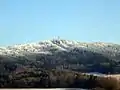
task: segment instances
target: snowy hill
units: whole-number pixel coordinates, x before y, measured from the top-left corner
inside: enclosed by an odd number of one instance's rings
[[[51,50],[52,51],[66,51],[66,52],[71,50],[75,48],[78,49],[90,51],[95,52],[102,54],[106,55],[105,54],[112,56],[116,56],[120,54],[120,45],[109,43],[98,42],[90,43],[86,43],[73,41],[67,40],[49,40],[47,41],[48,40],[36,43],[32,43],[17,45],[10,46],[4,47],[0,47],[0,55],[9,55],[18,56],[23,55],[24,57],[24,54],[39,53],[48,54],[52,54]]]
[[[92,43],[76,42],[78,41],[62,40],[59,39],[55,40],[49,40],[36,43],[32,43],[17,45],[9,46],[0,48],[0,60],[1,62],[0,67],[2,67],[4,68],[3,64],[6,65],[10,66],[8,67],[14,67],[12,66],[18,67],[22,65],[22,67],[24,66],[28,66],[40,68],[47,68],[62,69],[66,69],[84,71],[106,72],[110,71],[111,72],[115,71],[116,72],[120,72],[119,67],[118,68],[120,61],[120,45],[110,43],[96,42]],[[113,70],[112,71],[111,66],[115,68],[115,70]]]
[[[39,43],[34,43],[22,44],[10,46],[4,47],[0,47],[0,54],[14,54],[14,55],[27,52],[27,53],[31,52],[30,53],[32,52],[35,53],[39,52],[38,53],[42,52],[40,53],[45,52],[49,52],[49,49],[53,48],[54,49],[66,51],[74,48],[81,48],[90,50],[94,49],[93,51],[99,50],[97,51],[102,51],[106,50],[110,52],[120,52],[120,45],[109,43],[98,42],[92,43],[86,43],[73,41],[67,40],[47,40],[49,41],[45,40],[47,41],[37,42]]]

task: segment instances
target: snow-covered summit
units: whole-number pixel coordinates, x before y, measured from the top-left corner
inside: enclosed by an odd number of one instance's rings
[[[51,51],[52,49],[56,51],[68,51],[74,48],[78,48],[85,49],[97,52],[103,51],[114,52],[114,53],[116,52],[120,52],[120,45],[109,43],[98,42],[90,43],[79,42],[75,41],[68,40],[56,39],[52,39],[54,40],[49,40],[43,41],[36,43],[31,43],[16,45],[4,47],[0,47],[0,55],[24,55],[24,53],[42,53],[46,54],[51,53]]]

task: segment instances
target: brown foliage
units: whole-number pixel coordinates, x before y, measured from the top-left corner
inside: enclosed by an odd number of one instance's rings
[[[65,71],[49,70],[44,70],[30,69],[32,70],[28,70],[24,72],[16,73],[18,74],[14,73],[10,73],[12,74],[5,77],[4,75],[4,77],[2,76],[3,81],[0,81],[1,83],[1,87],[6,87],[4,88],[9,87],[10,88],[17,87],[22,88],[26,87],[43,88],[58,88],[56,87],[63,88],[86,88],[93,89],[94,87],[94,90],[119,90],[120,88],[118,80],[114,79],[116,78],[107,77],[109,78],[103,77],[98,77],[91,75],[85,75],[77,72],[69,71]]]
[[[99,86],[105,89],[106,90],[119,90],[120,89],[120,85],[118,80],[115,78],[110,77],[107,77],[103,78],[99,78],[98,81]]]

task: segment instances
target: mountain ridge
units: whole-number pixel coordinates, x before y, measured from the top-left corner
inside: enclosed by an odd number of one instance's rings
[[[57,39],[55,39],[51,40],[45,40],[40,42],[34,43],[19,44],[17,46],[17,44],[15,45],[3,47],[0,47],[0,54],[6,54],[4,53],[9,54],[10,54],[13,52],[11,51],[16,52],[17,52],[17,51],[22,53],[23,50],[23,52],[27,51],[28,53],[31,52],[41,52],[36,49],[41,49],[42,52],[43,49],[41,48],[49,48],[53,47],[51,48],[56,48],[60,50],[66,50],[67,48],[67,51],[70,47],[70,49],[73,48],[77,48],[75,47],[82,48],[88,48],[86,47],[90,48],[94,48],[95,50],[96,46],[98,48],[105,48],[112,47],[117,46],[115,47],[120,47],[120,46],[119,44],[109,43],[99,42],[95,42],[87,43],[89,42],[84,43],[86,42],[81,42],[69,40]]]
[[[76,70],[82,72],[98,72],[105,73],[112,72],[110,73],[120,72],[120,45],[117,44],[96,42],[97,43],[85,43],[74,41],[66,40],[54,39],[52,40],[44,41],[36,43],[26,44],[17,45],[0,48],[0,65],[3,69],[4,68],[3,64],[4,65],[10,68],[13,67],[17,67],[21,66],[24,67],[28,66],[33,67],[51,69],[59,69],[64,70],[62,69]]]

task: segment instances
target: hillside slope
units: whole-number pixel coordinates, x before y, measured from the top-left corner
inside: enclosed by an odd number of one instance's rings
[[[84,72],[94,72],[109,73],[107,72],[114,73],[120,73],[120,66],[119,68],[120,60],[120,45],[109,43],[98,42],[90,43],[85,43],[67,40],[47,40],[49,41],[44,41],[36,43],[24,44],[11,46],[3,47],[0,48],[0,72],[3,72],[8,71],[8,72],[17,70],[18,68],[29,67],[45,68],[46,69],[72,70]]]

